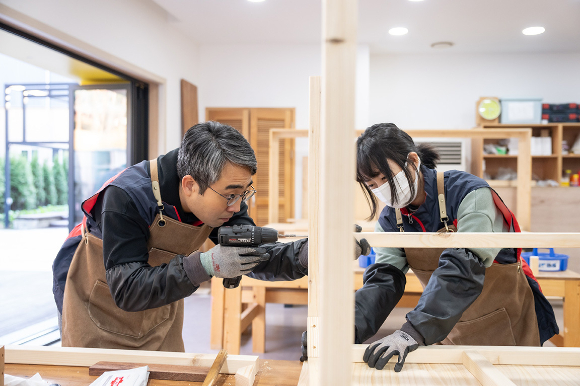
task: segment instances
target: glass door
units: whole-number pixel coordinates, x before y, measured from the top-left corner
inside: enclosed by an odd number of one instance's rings
[[[83,216],[81,209],[82,202],[98,191],[105,182],[126,168],[130,163],[130,151],[128,147],[130,135],[131,117],[129,106],[131,106],[131,84],[121,84],[81,86],[71,86],[70,131],[70,136],[72,143],[69,161],[70,167],[69,192],[69,229],[73,227],[82,220]]]

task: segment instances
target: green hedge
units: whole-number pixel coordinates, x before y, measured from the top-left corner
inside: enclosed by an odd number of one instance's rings
[[[45,206],[64,205],[68,205],[68,160],[62,163],[55,158],[52,166],[47,162],[41,165],[36,155],[30,163],[25,156],[19,155],[10,157],[10,166],[11,188],[10,196],[13,200],[11,211],[31,210]],[[5,159],[0,158],[0,196],[1,198],[0,213],[4,213],[4,200],[5,180],[4,165]]]

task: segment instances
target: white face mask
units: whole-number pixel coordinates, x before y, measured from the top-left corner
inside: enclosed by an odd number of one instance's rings
[[[388,206],[395,208],[404,208],[414,200],[417,197],[419,173],[416,173],[414,181],[415,194],[411,195],[411,188],[403,170],[402,170],[394,176],[393,180],[396,186],[397,197],[399,199],[397,204],[393,203],[393,198],[391,194],[391,189],[388,183],[383,184],[377,188],[371,190],[376,197]],[[420,159],[417,169],[418,171],[420,167]],[[405,163],[405,167],[407,167],[407,163]]]

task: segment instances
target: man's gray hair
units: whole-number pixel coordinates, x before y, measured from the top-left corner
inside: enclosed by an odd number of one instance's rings
[[[185,134],[178,152],[177,169],[178,176],[180,180],[188,174],[196,181],[200,188],[200,194],[204,194],[205,190],[219,179],[226,162],[245,167],[254,175],[257,170],[257,162],[254,151],[242,134],[232,127],[218,122],[209,121],[192,126]]]

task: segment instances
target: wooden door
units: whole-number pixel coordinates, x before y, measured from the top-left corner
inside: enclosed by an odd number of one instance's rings
[[[249,213],[259,227],[268,223],[269,189],[269,131],[273,128],[295,128],[295,108],[206,108],[206,120],[216,121],[233,127],[242,133],[250,143],[255,152],[258,164],[258,170],[253,179],[257,193],[249,203]],[[290,139],[280,140],[279,207],[279,222],[285,222],[294,216],[294,140]]]
[[[250,109],[246,108],[206,108],[206,121],[215,121],[232,127],[239,131],[250,143],[250,130],[249,126],[250,120]]]
[[[294,120],[295,112],[293,108],[253,108],[250,114],[251,121],[250,126],[250,142],[256,153],[258,164],[258,171],[254,179],[254,186],[257,192],[250,205],[252,216],[257,225],[262,226],[268,223],[269,187],[269,152],[270,128],[295,128]],[[290,218],[294,218],[294,139],[285,139],[280,141],[279,184],[279,222],[285,222]]]

